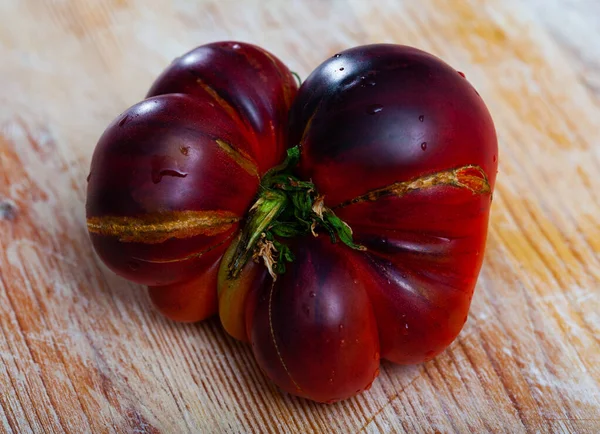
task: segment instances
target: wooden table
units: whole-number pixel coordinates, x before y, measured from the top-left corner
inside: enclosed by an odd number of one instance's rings
[[[600,128],[600,3],[594,0],[476,1],[251,1],[240,4],[224,1],[70,0],[3,0],[0,11],[0,432],[136,432],[140,433],[227,432],[600,432]],[[155,76],[174,57],[199,44],[222,39],[236,39],[256,43],[274,52],[303,77],[329,55],[347,47],[370,42],[394,42],[417,46],[438,55],[464,73],[480,92],[495,118],[500,144],[500,167],[485,261],[467,324],[457,340],[438,358],[419,366],[402,367],[384,363],[381,376],[368,393],[334,405],[319,405],[282,394],[262,376],[248,347],[227,337],[216,320],[188,326],[169,322],[154,312],[144,291],[109,272],[93,253],[86,231],[84,212],[86,177],[93,148],[104,127],[121,111],[142,98]]]

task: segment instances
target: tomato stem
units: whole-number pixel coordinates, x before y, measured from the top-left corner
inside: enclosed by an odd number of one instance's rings
[[[237,247],[228,265],[229,278],[236,278],[248,260],[262,258],[274,280],[277,274],[283,274],[286,268],[285,263],[294,261],[294,255],[282,239],[309,235],[318,236],[317,230],[322,229],[330,235],[331,240],[334,244],[338,239],[351,248],[365,251],[364,247],[353,242],[352,229],[324,204],[324,197],[318,194],[312,182],[303,181],[291,173],[293,169],[298,163],[300,158],[300,148],[298,146],[288,149],[285,161],[269,170],[262,179],[257,200],[250,209]]]
[[[268,190],[261,194],[249,212],[247,223],[242,232],[236,251],[233,256],[229,266],[229,270],[231,277],[236,277],[239,272],[252,256],[255,248],[260,239],[261,235],[266,231],[268,226],[282,211],[286,205],[287,199],[285,195],[275,190]]]

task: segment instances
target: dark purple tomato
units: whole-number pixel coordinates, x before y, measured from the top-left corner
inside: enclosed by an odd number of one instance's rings
[[[417,49],[395,45],[368,45],[341,52],[320,65],[297,90],[292,74],[280,61],[258,47],[232,42],[205,45],[175,60],[153,85],[146,100],[132,107],[109,126],[94,151],[87,203],[88,225],[96,251],[112,270],[131,280],[149,285],[151,300],[165,316],[182,321],[199,321],[218,311],[224,328],[235,338],[250,342],[260,368],[284,391],[324,403],[347,398],[367,389],[379,373],[380,358],[403,364],[421,363],[440,353],[456,338],[466,320],[484,252],[490,207],[497,169],[497,143],[493,122],[482,99],[465,77],[439,59]]]
[[[150,286],[151,297],[159,309],[169,317],[184,321],[198,321],[216,313],[216,278],[219,260],[256,195],[261,177],[265,171],[283,159],[286,147],[286,131],[289,107],[297,91],[296,80],[287,68],[271,54],[255,46],[239,42],[221,42],[201,46],[174,60],[152,86],[147,99],[133,106],[112,122],[99,140],[92,160],[86,208],[89,231],[97,253],[114,272],[130,280]]]

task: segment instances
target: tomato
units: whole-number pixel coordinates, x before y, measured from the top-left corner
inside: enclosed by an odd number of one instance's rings
[[[156,82],[146,100],[130,109],[107,129],[94,154],[88,194],[88,225],[97,252],[114,271],[130,279],[150,286],[151,299],[164,314],[178,320],[197,321],[218,311],[223,327],[235,338],[250,342],[258,364],[268,377],[287,392],[324,403],[344,399],[367,389],[378,374],[381,358],[402,364],[422,363],[440,353],[455,339],[465,323],[483,257],[489,213],[497,169],[497,141],[492,120],[483,101],[464,76],[436,57],[411,47],[383,44],[357,47],[338,54],[319,65],[297,91],[291,73],[273,56],[256,47],[238,43],[220,43],[201,47],[175,61]]]

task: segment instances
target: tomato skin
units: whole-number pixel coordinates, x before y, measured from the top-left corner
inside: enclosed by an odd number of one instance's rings
[[[255,356],[260,366],[277,385],[290,393],[321,402],[332,402],[353,396],[369,386],[378,373],[379,361],[379,343],[375,318],[362,276],[358,273],[354,263],[348,260],[347,247],[339,244],[332,244],[328,237],[304,238],[292,243],[297,258],[293,266],[274,282],[268,279],[254,301],[251,324],[250,336]]]
[[[97,252],[106,265],[118,274],[132,281],[151,286],[151,298],[160,311],[172,318],[183,321],[198,321],[216,313],[216,260],[228,247],[257,192],[260,178],[268,169],[282,160],[285,154],[289,107],[297,91],[296,80],[287,68],[271,54],[256,46],[240,42],[228,41],[201,46],[176,59],[153,84],[147,99],[128,109],[109,125],[96,146],[89,175],[86,211],[91,238]],[[213,289],[191,289],[209,283]]]
[[[339,210],[338,214],[347,220],[355,222],[354,228],[355,240],[367,248],[367,252],[358,253],[360,266],[377,316],[382,358],[401,364],[416,364],[430,359],[445,349],[456,337],[466,321],[485,246],[490,195],[475,196],[469,191],[443,186],[427,192],[417,192],[408,197],[381,199],[377,202],[357,204]]]
[[[172,320],[182,322],[197,322],[199,318],[203,319],[214,315],[218,308],[218,298],[215,289],[217,285],[217,271],[226,246],[224,244],[201,256],[196,265],[196,274],[192,279],[163,286],[154,286],[147,288],[151,300],[161,314]]]

